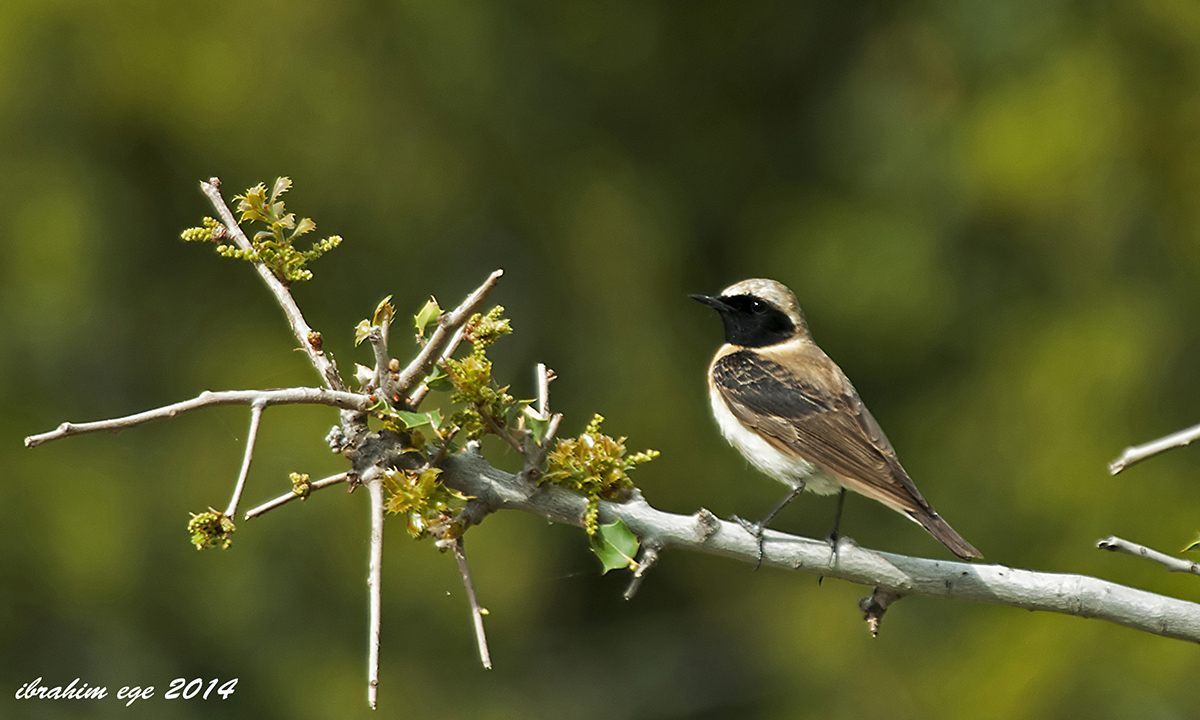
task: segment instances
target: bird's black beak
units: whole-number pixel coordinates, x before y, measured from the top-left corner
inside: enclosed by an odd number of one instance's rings
[[[689,294],[690,298],[716,309],[719,313],[730,310],[730,306],[719,297],[710,296],[699,294]]]

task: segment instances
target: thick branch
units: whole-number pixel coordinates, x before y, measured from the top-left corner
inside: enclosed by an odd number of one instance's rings
[[[880,588],[899,596],[938,596],[1099,619],[1162,636],[1200,643],[1200,605],[1081,575],[1037,572],[998,566],[918,558],[865,549],[843,536],[834,552],[827,542],[767,530],[762,565],[796,570]],[[757,541],[738,524],[719,520],[703,509],[692,517],[659,511],[636,497],[623,504],[600,502],[600,522],[612,522],[619,517],[646,545],[697,551],[755,563],[758,555]],[[518,509],[555,521],[582,526],[587,501],[580,495],[554,486],[536,486],[492,467],[477,453],[465,452],[447,458],[441,479],[449,486],[484,503],[492,510]]]
[[[327,386],[334,391],[345,391],[346,387],[340,377],[335,361],[321,349],[320,336],[308,325],[287,286],[262,262],[254,262],[255,268],[283,310],[291,328],[301,347],[308,355],[313,365],[321,374]],[[207,182],[201,182],[201,189],[211,202],[225,226],[228,235],[242,251],[252,251],[252,246],[220,193],[218,180],[214,178]]]
[[[104,431],[115,432],[156,420],[172,418],[181,413],[199,408],[223,405],[251,405],[260,404],[264,406],[298,404],[323,405],[350,410],[367,411],[373,403],[367,396],[343,391],[333,391],[323,388],[291,388],[287,389],[228,391],[205,391],[195,398],[120,418],[82,423],[65,422],[53,431],[26,437],[24,441],[26,447],[32,447],[68,436]]]
[[[1185,446],[1200,437],[1200,425],[1191,427],[1146,443],[1141,445],[1128,447],[1123,451],[1121,455],[1109,463],[1110,474],[1116,475],[1129,466],[1173,448]]]
[[[1143,558],[1162,565],[1172,572],[1180,572],[1200,575],[1200,564],[1193,561],[1175,557],[1114,536],[1110,537],[1097,542],[1097,548]]]

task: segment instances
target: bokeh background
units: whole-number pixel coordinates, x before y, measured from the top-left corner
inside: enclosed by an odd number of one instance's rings
[[[454,560],[392,525],[386,545],[382,710],[365,709],[367,497],[332,490],[240,526],[232,550],[197,553],[184,532],[188,513],[227,503],[244,445],[246,409],[214,409],[118,434],[80,437],[26,451],[20,439],[63,422],[117,416],[220,389],[317,384],[272,300],[249,269],[177,237],[210,211],[196,182],[219,174],[227,195],[283,174],[296,180],[289,206],[347,240],[294,293],[344,370],[370,358],[351,330],[388,293],[408,313],[433,294],[450,306],[498,266],[507,272],[493,299],[507,307],[516,331],[495,350],[498,376],[529,397],[536,361],[558,371],[552,398],[572,435],[600,411],[609,431],[663,454],[635,475],[649,500],[667,510],[760,516],[782,489],[754,472],[720,439],[706,407],[703,371],[721,336],[715,315],[685,298],[751,276],[772,276],[795,288],[817,339],[851,376],[928,499],[992,561],[1039,570],[1086,573],[1193,600],[1197,579],[1092,549],[1108,533],[1176,552],[1200,527],[1200,449],[1177,450],[1112,479],[1104,467],[1121,449],[1200,420],[1200,6],[1190,0],[836,3],[363,1],[223,2],[5,0],[0,6],[0,710],[3,718],[865,718],[1195,718],[1198,649],[1095,621],[916,597],[896,605],[873,640],[855,607],[865,588],[687,554],[668,554],[632,603],[621,600],[626,576],[601,576],[581,532],[515,513],[495,515],[468,537],[497,669],[481,671]],[[336,416],[327,409],[281,408],[267,411],[245,503],[285,492],[289,470],[322,476],[344,468],[321,440]],[[851,497],[843,530],[867,546],[948,559],[942,547],[896,513]],[[14,701],[12,692],[37,676],[47,684],[156,685],[157,697],[142,704]],[[161,699],[174,677],[240,679],[229,701]],[[822,537],[834,501],[804,498],[776,520],[780,529]]]

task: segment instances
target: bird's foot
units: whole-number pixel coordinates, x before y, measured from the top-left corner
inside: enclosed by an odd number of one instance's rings
[[[757,540],[757,557],[754,569],[757,571],[761,566],[764,554],[764,546],[765,538],[764,534],[765,528],[762,523],[753,523],[742,518],[736,515],[732,515],[731,520],[736,522],[752,536]]]
[[[830,545],[831,549],[836,553],[838,540],[840,539],[840,535],[835,528],[824,540]]]
[[[825,538],[825,542],[829,544],[833,557],[833,564],[836,564],[837,560],[839,534],[836,528]],[[818,585],[820,586],[823,581],[823,575],[818,577]]]

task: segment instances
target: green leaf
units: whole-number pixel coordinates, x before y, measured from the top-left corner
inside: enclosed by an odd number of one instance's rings
[[[549,420],[540,417],[528,408],[525,409],[525,425],[532,435],[537,443],[541,445],[546,435],[549,425]]]
[[[511,426],[516,424],[521,415],[524,414],[526,409],[536,402],[534,399],[518,400],[508,406],[505,415],[506,424]],[[506,387],[501,389],[501,392],[505,392],[508,388]]]
[[[427,379],[425,384],[432,390],[439,391],[450,391],[454,390],[454,386],[453,382],[449,376],[439,368]]]
[[[423,336],[426,327],[437,319],[442,313],[442,311],[435,298],[431,297],[414,317],[414,325],[419,336]]]
[[[378,305],[373,315],[372,324],[384,328],[389,326],[394,315],[394,308],[390,301],[393,296],[389,295],[382,300]]]
[[[417,413],[401,410],[397,410],[394,414],[405,429],[410,429],[419,427],[425,425],[431,425],[435,430],[441,421],[440,413],[436,410],[431,413]],[[436,413],[436,421],[434,416]]]
[[[1181,550],[1181,552],[1188,552],[1200,548],[1200,535],[1198,535],[1197,538],[1188,545]]]
[[[272,203],[276,201],[278,197],[290,189],[292,182],[289,177],[278,177],[272,189],[270,199]]]
[[[309,232],[315,229],[316,225],[314,221],[309,218],[304,218],[300,220],[291,236],[293,239]]]
[[[365,318],[357,324],[355,328],[355,346],[360,345],[363,341],[367,339],[371,325]]]
[[[636,567],[635,559],[640,545],[638,539],[619,517],[614,523],[600,525],[597,533],[591,537],[591,549],[601,561],[604,567],[604,573],[614,569],[628,568],[632,569]]]

